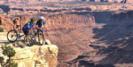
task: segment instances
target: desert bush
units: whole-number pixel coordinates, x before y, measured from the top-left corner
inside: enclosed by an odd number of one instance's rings
[[[15,51],[12,47],[8,46],[4,46],[3,48],[2,46],[3,52],[4,55],[9,57],[10,58],[14,56],[16,52]]]
[[[2,57],[0,57],[0,63],[2,67],[17,67],[17,63],[13,62],[13,61],[12,57],[17,53],[15,51],[12,47],[8,46],[3,46],[2,48],[3,52],[2,52],[4,56],[7,56],[8,58],[5,63],[3,60],[5,59]]]

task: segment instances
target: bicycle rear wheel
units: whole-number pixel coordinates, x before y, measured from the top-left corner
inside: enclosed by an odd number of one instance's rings
[[[32,44],[31,41],[32,40],[30,35],[28,35],[24,37],[24,43],[29,46]]]
[[[45,38],[44,37],[43,31],[39,30],[38,30],[37,34],[37,38],[36,39],[37,43],[39,43],[41,45],[45,44],[44,43]]]
[[[18,36],[17,31],[13,30],[10,30],[7,34],[7,38],[9,42],[15,42],[17,39],[17,34]]]

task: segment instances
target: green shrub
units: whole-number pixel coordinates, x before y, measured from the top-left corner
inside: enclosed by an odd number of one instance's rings
[[[12,47],[8,46],[4,46],[3,48],[2,46],[3,52],[4,55],[9,57],[9,58],[14,56],[16,52],[15,51]]]
[[[0,57],[0,63],[2,67],[17,67],[18,66],[17,63],[13,62],[13,61],[12,57],[17,53],[15,51],[12,47],[8,46],[4,46],[2,47],[3,53],[3,55],[7,56],[9,59],[8,58],[6,62],[3,62],[4,58],[2,57]]]

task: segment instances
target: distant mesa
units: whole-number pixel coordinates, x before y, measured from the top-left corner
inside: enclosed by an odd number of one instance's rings
[[[119,2],[126,1],[130,3],[131,2],[133,2],[132,0],[1,0],[0,2],[6,2],[4,3],[9,2],[7,3],[13,2],[17,2],[15,3],[20,2],[29,2],[33,3],[40,2],[68,2],[73,1],[77,2],[78,1],[82,1],[95,2]]]

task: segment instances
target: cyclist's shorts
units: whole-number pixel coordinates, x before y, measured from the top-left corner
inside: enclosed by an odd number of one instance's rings
[[[30,29],[24,27],[22,28],[23,32],[28,32]]]
[[[24,31],[23,29],[23,33],[26,35],[30,34],[29,33],[29,31]]]
[[[24,25],[24,27],[22,29],[25,35],[28,35],[29,31],[32,27],[33,26],[29,27],[27,26],[29,25]]]

